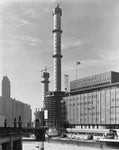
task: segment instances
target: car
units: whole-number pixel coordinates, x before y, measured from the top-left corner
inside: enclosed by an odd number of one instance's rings
[[[105,139],[113,139],[118,138],[118,135],[116,130],[112,129],[110,129],[109,132],[105,133],[104,136]]]

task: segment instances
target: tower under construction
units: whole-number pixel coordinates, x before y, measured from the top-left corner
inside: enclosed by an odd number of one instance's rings
[[[61,25],[61,20],[62,12],[61,7],[60,9],[58,4],[57,6],[54,10],[53,8],[53,17],[54,25],[52,33],[53,31],[54,52],[53,56],[54,62],[54,91],[50,91],[47,95],[46,93],[44,104],[45,104],[45,110],[49,111],[48,112],[48,117],[45,121],[47,126],[59,129],[61,125],[61,100],[64,95],[64,92],[61,91],[61,57],[62,59],[61,50],[61,32],[62,34]]]
[[[61,50],[61,32],[62,34],[61,25],[61,20],[62,12],[61,7],[60,9],[58,4],[57,7],[53,10],[54,26],[52,33],[53,31],[54,43],[54,56],[53,54],[54,62],[54,91],[61,91],[61,57],[62,59]]]
[[[50,76],[48,72],[47,73],[47,69],[46,67],[43,71],[42,69],[43,74],[42,75],[42,82],[41,80],[42,86],[42,107],[44,107],[44,98],[46,95],[48,91],[49,93],[49,84],[50,80],[49,82],[49,76]]]

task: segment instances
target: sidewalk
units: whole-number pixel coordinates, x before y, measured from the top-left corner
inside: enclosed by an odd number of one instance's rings
[[[45,142],[44,145],[44,150],[101,150],[101,148],[92,147],[80,146],[68,144],[53,143],[51,143]],[[40,149],[41,147],[41,142],[38,144],[38,142],[23,142],[23,150],[40,150]],[[103,150],[107,150],[107,148],[103,148]],[[38,145],[40,147],[40,148],[37,148]],[[116,150],[114,149],[109,149],[112,150]]]

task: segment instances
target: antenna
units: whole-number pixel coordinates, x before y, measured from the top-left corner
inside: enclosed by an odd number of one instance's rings
[[[45,66],[45,69],[41,70],[41,72],[47,72],[48,70],[53,68],[53,66],[48,66],[50,67]]]
[[[7,77],[7,68],[5,64],[5,74]]]

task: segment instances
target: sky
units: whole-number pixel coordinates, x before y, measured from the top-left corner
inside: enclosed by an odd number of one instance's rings
[[[76,61],[80,61],[82,63],[77,66],[77,78],[81,78],[97,74],[111,71],[115,71],[119,72],[119,0],[51,0],[0,0],[0,95],[1,93],[1,84],[3,76],[7,75],[11,82],[11,97],[26,103],[30,104],[34,112],[36,107],[41,107],[41,101],[42,103],[41,94],[42,93],[41,86],[41,79],[42,71],[46,65],[50,74],[50,90],[53,91],[53,57],[52,59],[53,51],[53,20],[52,9],[56,7],[57,2],[59,3],[63,13],[62,18],[62,55],[63,55],[62,62],[62,90],[64,90],[64,76],[65,74],[69,75],[70,82],[71,81],[76,79]]]

